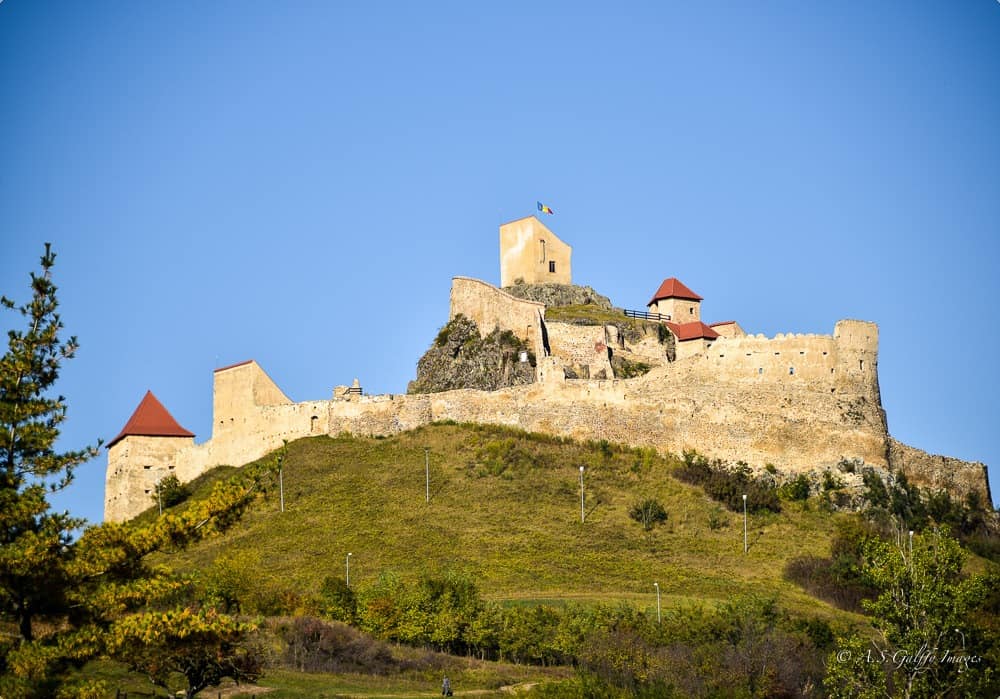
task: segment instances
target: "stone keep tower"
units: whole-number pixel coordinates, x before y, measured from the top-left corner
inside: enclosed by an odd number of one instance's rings
[[[193,445],[195,435],[181,426],[151,392],[147,392],[121,431],[108,445],[108,466],[106,474],[104,521],[120,521],[153,505],[154,488],[160,480],[174,473],[177,465],[175,458],[180,451]]]
[[[524,218],[501,225],[500,230],[500,245],[501,287],[512,286],[516,280],[520,279],[529,284],[559,283],[571,285],[571,247],[562,241],[534,216]]]

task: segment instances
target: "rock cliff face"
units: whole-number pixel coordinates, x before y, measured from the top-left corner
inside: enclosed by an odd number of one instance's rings
[[[515,283],[514,285],[502,288],[503,291],[515,297],[544,304],[548,307],[570,306],[577,305],[595,305],[603,309],[610,310],[614,308],[609,298],[597,293],[592,287],[567,284],[535,284]]]
[[[458,315],[442,328],[430,349],[419,359],[417,366],[417,378],[408,385],[407,394],[433,393],[461,388],[468,388],[491,391],[496,389],[533,383],[535,379],[535,358],[526,343],[511,332],[496,328],[484,337],[475,322],[462,315]],[[526,353],[528,361],[521,361],[521,353]]]

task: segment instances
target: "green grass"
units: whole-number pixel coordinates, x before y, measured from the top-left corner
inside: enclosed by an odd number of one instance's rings
[[[382,677],[367,675],[353,675],[309,674],[286,671],[274,671],[260,681],[259,686],[275,689],[260,696],[270,699],[380,698],[403,699],[439,696],[442,678],[441,673],[424,673],[419,675]],[[472,661],[470,667],[448,672],[455,696],[474,696],[488,699],[512,696],[516,690],[533,684],[564,679],[573,673],[567,668],[546,668],[477,662]]]
[[[364,698],[407,699],[440,695],[442,676],[448,674],[456,696],[474,696],[486,699],[512,696],[515,690],[534,684],[558,681],[572,675],[572,670],[564,667],[547,668],[456,658],[447,670],[400,673],[387,676],[349,674],[303,673],[282,669],[269,670],[253,685],[241,687],[226,679],[220,687],[203,690],[198,696],[213,699],[221,695],[227,699],[262,697],[268,699],[329,699]],[[115,691],[164,695],[164,690],[155,687],[138,673],[129,673],[123,665],[108,661],[92,661],[81,672],[90,680],[102,680],[111,691],[109,697],[115,696]],[[178,676],[172,689],[183,687],[182,679]]]
[[[630,324],[642,323],[644,321],[637,321],[626,316],[622,313],[600,307],[593,304],[577,305],[551,307],[547,307],[545,311],[545,320],[550,321],[592,325],[615,324],[623,323]]]
[[[665,606],[718,601],[743,593],[776,594],[788,609],[842,619],[846,616],[781,578],[786,561],[799,555],[826,555],[836,516],[787,503],[782,513],[750,518],[748,530],[750,551],[743,554],[743,515],[723,512],[724,527],[708,525],[716,506],[699,489],[672,478],[675,460],[641,455],[630,449],[607,448],[495,427],[438,424],[389,438],[315,437],[291,443],[284,472],[286,512],[279,512],[277,492],[255,507],[233,531],[164,561],[182,570],[205,567],[221,555],[241,553],[259,561],[258,580],[312,595],[326,575],[344,576],[346,553],[351,552],[351,586],[370,583],[387,570],[406,576],[453,570],[473,575],[486,599],[522,602],[526,600],[629,601],[646,608],[655,603],[654,581],[659,583]],[[630,505],[648,496],[658,499],[669,513],[667,522],[648,533],[627,515]],[[430,448],[431,500],[425,503],[424,447]],[[586,522],[580,523],[580,464],[585,466]],[[194,497],[206,488],[225,471],[203,476]]]

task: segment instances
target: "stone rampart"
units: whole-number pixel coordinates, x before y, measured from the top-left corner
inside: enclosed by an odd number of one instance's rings
[[[988,507],[991,503],[984,465],[934,456],[889,439],[877,382],[877,326],[859,321],[839,321],[833,335],[788,335],[721,338],[702,354],[655,367],[644,376],[626,380],[565,379],[559,366],[569,357],[593,361],[605,339],[603,327],[549,323],[549,340],[561,356],[539,354],[539,382],[490,392],[466,389],[431,394],[366,396],[344,393],[331,400],[292,403],[254,361],[216,372],[212,439],[196,446],[191,438],[127,437],[109,451],[105,518],[111,521],[131,517],[152,505],[149,491],[164,470],[186,481],[219,464],[242,465],[280,447],[283,441],[318,434],[392,435],[440,420],[504,425],[585,440],[606,440],[675,453],[693,449],[714,458],[761,467],[770,463],[784,471],[811,471],[834,467],[842,460],[859,460],[876,467],[901,469],[918,484],[979,492]],[[541,342],[541,304],[516,299],[478,280],[456,277],[452,291],[452,312],[465,314],[486,330],[495,326],[529,332],[531,341]]]
[[[902,471],[912,483],[935,490],[945,489],[954,495],[962,497],[974,492],[981,503],[987,506],[993,505],[986,464],[978,462],[967,462],[947,456],[933,455],[921,450],[901,443],[894,439],[890,439],[889,444],[890,463],[893,470]]]
[[[510,331],[528,343],[537,358],[545,355],[542,333],[542,325],[545,308],[544,304],[517,298],[483,281],[467,277],[454,277],[452,283],[449,320],[460,314],[476,322],[482,334],[486,335],[496,327]]]
[[[603,376],[605,378],[613,378],[614,374],[608,355],[608,343],[614,341],[606,334],[604,326],[588,325],[579,325],[549,321],[545,324],[551,354],[559,358],[565,366],[587,367],[589,377]]]

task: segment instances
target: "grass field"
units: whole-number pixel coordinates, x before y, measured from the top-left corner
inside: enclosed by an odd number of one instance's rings
[[[253,509],[233,532],[168,559],[182,571],[207,566],[220,556],[239,554],[257,559],[260,579],[301,591],[314,593],[325,575],[345,575],[346,553],[351,552],[351,584],[369,583],[388,570],[404,576],[456,570],[474,577],[484,598],[519,603],[541,600],[599,602],[626,600],[647,608],[655,604],[654,581],[659,583],[664,607],[718,601],[740,593],[774,594],[788,610],[844,619],[844,613],[815,600],[781,577],[785,562],[798,555],[826,555],[836,515],[787,502],[782,513],[750,517],[748,527],[749,552],[743,553],[743,514],[725,511],[698,490],[671,477],[677,462],[645,452],[574,442],[495,427],[432,425],[391,438],[317,437],[290,443],[284,471],[286,512],[280,512],[277,492]],[[668,522],[647,532],[627,515],[631,505],[645,497],[657,498],[668,511]],[[222,468],[201,479],[200,490],[232,472]],[[425,448],[430,458],[430,502],[425,499]],[[581,524],[580,465],[584,469],[584,520]]]

